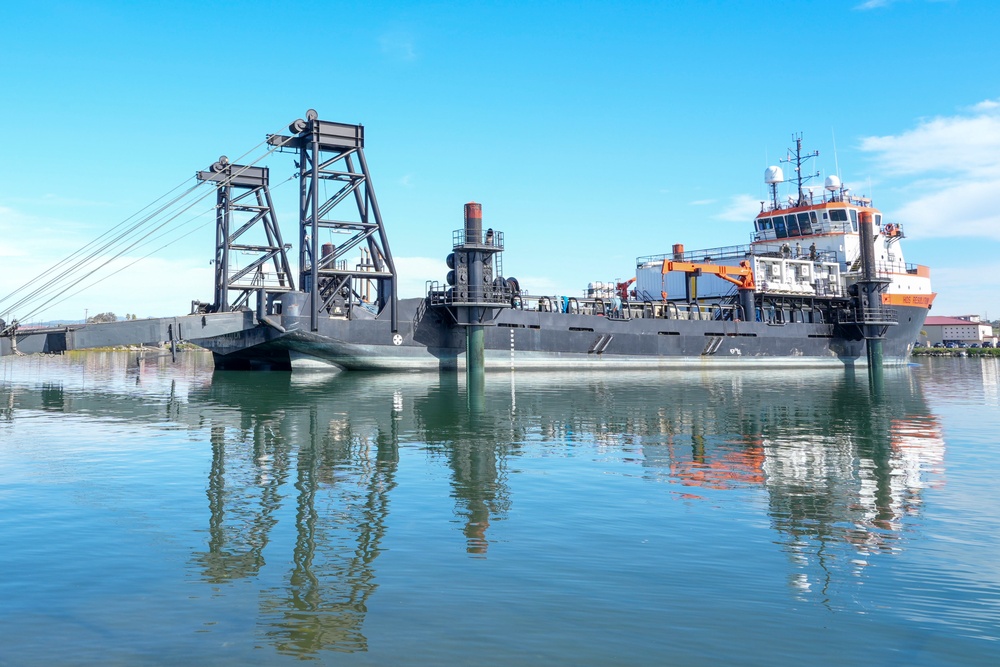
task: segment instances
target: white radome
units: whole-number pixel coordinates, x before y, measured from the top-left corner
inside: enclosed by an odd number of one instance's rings
[[[783,173],[781,168],[777,166],[770,166],[765,171],[765,183],[769,185],[785,182],[784,181]]]

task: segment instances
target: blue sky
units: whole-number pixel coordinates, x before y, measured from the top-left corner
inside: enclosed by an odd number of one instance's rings
[[[959,0],[801,2],[603,3],[89,2],[7,3],[1,11],[4,34],[0,44],[1,119],[7,137],[0,158],[0,296],[140,209],[224,154],[237,157],[314,107],[323,119],[365,124],[368,163],[407,295],[417,295],[427,279],[443,280],[452,230],[461,227],[463,203],[481,201],[486,224],[506,233],[505,270],[533,293],[578,294],[589,281],[628,278],[637,256],[665,252],[676,242],[691,249],[746,243],[764,191],[763,169],[785,155],[796,131],[821,156],[811,165],[825,174],[836,173],[907,230],[906,261],[929,265],[938,296],[934,315],[1000,314],[993,276],[1000,274],[1000,215],[993,200],[1000,191],[1000,2]],[[83,310],[152,315],[186,314],[192,299],[211,301],[214,230],[208,216],[166,250],[43,312],[40,319],[83,318]],[[273,191],[286,240],[295,240],[296,188],[292,182]],[[273,185],[293,174],[291,155],[269,157]]]

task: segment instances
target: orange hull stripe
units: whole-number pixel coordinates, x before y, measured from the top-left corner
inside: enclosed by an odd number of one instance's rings
[[[914,306],[918,307],[929,308],[936,297],[936,293],[930,294],[882,294],[882,302],[885,305],[898,306]]]

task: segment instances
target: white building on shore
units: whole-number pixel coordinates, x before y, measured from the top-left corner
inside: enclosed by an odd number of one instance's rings
[[[921,341],[929,344],[940,343],[977,343],[981,344],[988,341],[997,344],[997,339],[993,332],[992,325],[988,322],[982,322],[978,315],[965,315],[956,317],[936,316],[927,316],[923,329],[926,335],[921,337]]]

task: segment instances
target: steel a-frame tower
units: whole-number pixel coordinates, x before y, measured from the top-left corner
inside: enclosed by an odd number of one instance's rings
[[[288,246],[284,245],[275,217],[268,185],[269,173],[267,168],[231,164],[224,155],[206,171],[197,172],[197,179],[217,183],[215,277],[214,301],[211,307],[212,312],[234,311],[249,306],[250,296],[264,289],[270,294],[295,290],[287,255]],[[235,268],[232,257],[234,253],[256,255],[255,259],[242,268]],[[263,229],[263,242],[241,241],[258,223]],[[273,264],[273,273],[266,271],[268,263]],[[230,292],[237,294],[230,300]]]
[[[378,317],[390,316],[393,331],[397,330],[397,281],[395,269],[364,154],[364,126],[322,121],[311,108],[304,118],[295,121],[288,127],[293,136],[270,135],[267,142],[283,150],[294,150],[299,153],[300,205],[299,269],[301,290],[309,295],[310,330],[318,331],[320,314],[332,316],[348,312],[350,304],[367,303],[374,307]],[[352,198],[357,208],[357,220],[335,219],[333,213],[337,206]],[[357,247],[363,251],[362,257],[353,264],[345,257]],[[331,241],[321,244],[322,230],[330,230]],[[333,195],[326,196],[326,184],[335,185]],[[334,232],[343,241],[332,243]]]

